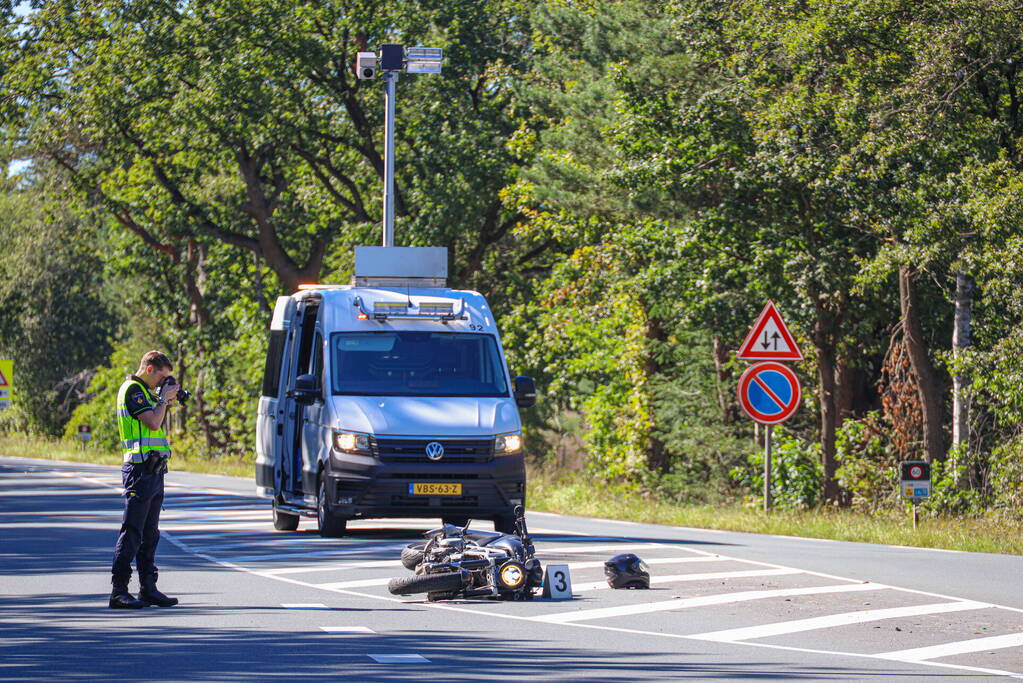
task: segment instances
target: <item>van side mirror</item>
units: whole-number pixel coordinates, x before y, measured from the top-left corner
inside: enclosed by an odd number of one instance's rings
[[[304,405],[310,405],[322,397],[318,379],[314,374],[304,374],[296,377],[294,391],[290,393],[297,403]]]
[[[514,398],[517,406],[521,408],[529,408],[534,406],[536,402],[536,393],[535,382],[531,377],[525,376],[517,376],[514,380]]]

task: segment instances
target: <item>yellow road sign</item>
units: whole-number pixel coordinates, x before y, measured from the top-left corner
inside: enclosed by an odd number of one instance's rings
[[[6,409],[11,407],[11,403],[14,391],[13,380],[13,360],[7,359],[0,359],[0,409]]]

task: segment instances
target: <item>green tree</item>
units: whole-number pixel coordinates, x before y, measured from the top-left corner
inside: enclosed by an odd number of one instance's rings
[[[102,246],[102,231],[86,211],[62,198],[66,188],[44,168],[34,168],[31,174],[6,177],[0,184],[0,243],[4,247],[0,256],[0,356],[13,359],[17,403],[28,419],[30,429],[49,435],[59,435],[74,408],[87,398],[86,390],[96,367],[105,360],[110,351],[109,340],[117,328],[119,310],[109,302],[103,287],[103,269],[95,254]]]

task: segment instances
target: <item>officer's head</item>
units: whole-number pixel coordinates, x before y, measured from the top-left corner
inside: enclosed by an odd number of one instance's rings
[[[172,369],[172,365],[168,357],[160,351],[153,350],[144,354],[140,362],[139,368],[136,374],[140,377],[146,379],[151,386],[158,386],[170,373]]]

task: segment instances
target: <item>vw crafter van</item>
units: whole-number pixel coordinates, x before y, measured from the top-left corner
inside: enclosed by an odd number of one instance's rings
[[[273,315],[257,422],[256,490],[272,500],[274,525],[279,530],[296,530],[301,516],[315,516],[322,536],[342,536],[350,519],[388,517],[431,517],[462,525],[467,518],[493,520],[498,531],[514,531],[513,507],[525,503],[524,451],[518,408],[535,404],[535,385],[529,377],[510,378],[493,313],[480,293],[446,288],[447,252],[446,248],[356,247],[354,284],[342,286],[305,286],[297,293],[277,299]]]

